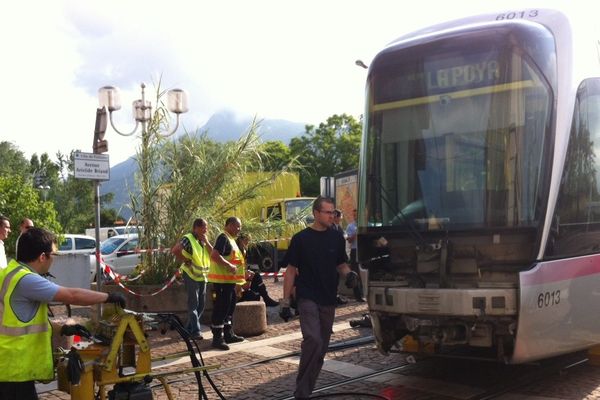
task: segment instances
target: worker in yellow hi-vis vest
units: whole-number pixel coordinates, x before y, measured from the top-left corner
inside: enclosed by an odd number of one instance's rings
[[[121,308],[125,308],[125,296],[119,292],[106,293],[78,288],[71,288],[59,286],[43,277],[50,269],[57,251],[56,236],[43,229],[32,227],[20,236],[17,251],[17,259],[10,261],[7,267],[0,270],[0,400],[31,400],[38,399],[35,387],[35,381],[51,381],[54,377],[54,370],[52,348],[52,328],[48,319],[48,303],[55,302],[76,305],[90,305],[104,303],[118,304]],[[60,326],[60,334],[70,336],[75,334],[91,338],[91,334],[84,326],[76,324]]]
[[[230,217],[226,221],[223,233],[218,236],[211,254],[211,262],[208,279],[213,285],[215,296],[212,318],[212,330],[213,336],[212,347],[222,350],[229,350],[228,344],[240,342],[245,338],[235,335],[232,328],[232,318],[236,303],[236,297],[235,286],[245,284],[245,264],[235,240],[241,229],[242,224],[238,217]]]
[[[193,223],[192,232],[184,235],[178,243],[171,250],[174,255],[182,263],[181,268],[188,298],[187,302],[188,316],[186,329],[192,338],[198,340],[202,340],[200,321],[205,305],[207,277],[210,265],[210,255],[213,249],[206,236],[208,228],[207,222],[201,218],[197,218]]]

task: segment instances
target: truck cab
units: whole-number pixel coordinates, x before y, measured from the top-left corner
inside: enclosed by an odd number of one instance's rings
[[[260,270],[264,272],[276,271],[283,266],[283,261],[286,253],[292,236],[296,233],[299,224],[303,224],[307,225],[313,222],[313,218],[311,210],[314,197],[292,197],[290,198],[282,198],[272,199],[264,202],[260,211],[260,221],[266,225],[268,231],[267,234],[273,240],[268,240],[260,243],[251,250],[249,256],[249,262],[257,264]]]

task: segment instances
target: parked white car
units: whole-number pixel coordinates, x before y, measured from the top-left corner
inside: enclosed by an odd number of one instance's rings
[[[62,241],[58,247],[58,254],[91,254],[95,253],[96,243],[95,238],[90,236],[78,234],[64,234]]]
[[[101,256],[105,264],[109,266],[117,273],[121,275],[127,275],[133,272],[136,266],[141,263],[141,254],[138,250],[138,234],[126,234],[111,237],[101,243],[100,250]],[[96,267],[95,256],[90,256],[90,262],[92,281],[95,280]]]

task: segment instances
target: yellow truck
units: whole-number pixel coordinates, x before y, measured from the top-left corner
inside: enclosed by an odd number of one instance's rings
[[[289,243],[291,236],[308,223],[312,222],[311,207],[315,197],[301,197],[299,178],[297,173],[283,172],[276,177],[269,184],[258,189],[258,195],[254,198],[240,203],[235,210],[235,214],[241,218],[243,223],[259,223],[258,229],[263,239],[254,243],[249,250],[248,257],[248,263],[257,265],[262,272],[268,272],[277,271],[282,265]],[[251,184],[269,179],[272,174],[267,172],[255,172],[247,174],[246,183]]]

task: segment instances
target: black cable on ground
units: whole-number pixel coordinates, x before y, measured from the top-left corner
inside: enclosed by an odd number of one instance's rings
[[[200,350],[196,342],[191,337],[188,331],[184,328],[182,323],[178,316],[169,312],[168,314],[158,314],[159,318],[169,323],[172,328],[176,329],[186,344],[191,361],[192,367],[196,367],[205,366]],[[193,371],[199,387],[199,398],[201,399],[208,400],[207,395],[202,383],[200,371]],[[207,370],[203,370],[202,373],[221,400],[226,400],[226,399],[219,390],[209,374]],[[196,350],[200,357],[200,361],[196,356]]]
[[[192,367],[197,367],[204,366],[200,362],[196,357],[189,332],[184,328],[181,322],[177,316],[173,314],[167,316],[167,319],[171,327],[177,330],[180,335],[185,343],[189,354]],[[199,393],[198,394],[199,399],[207,400],[207,395],[202,383],[200,371],[194,371],[194,373],[198,386]]]

